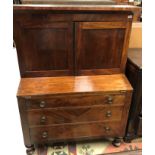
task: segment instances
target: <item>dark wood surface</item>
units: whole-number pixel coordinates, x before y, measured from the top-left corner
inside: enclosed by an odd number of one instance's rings
[[[22,0],[13,0],[13,4],[21,4],[22,2]]]
[[[64,10],[69,11],[69,10],[72,11],[76,11],[74,10],[79,11],[116,11],[131,12],[129,11],[133,12],[137,12],[138,10],[138,13],[141,9],[140,7],[129,5],[89,5],[89,2],[87,5],[83,5],[77,4],[77,5],[73,3],[73,5],[69,4],[71,5],[65,5],[65,1],[63,4],[55,5],[56,4],[49,5],[51,4],[47,5],[42,5],[36,4],[38,5],[31,4],[15,5],[14,6],[14,10],[53,10],[66,11]]]
[[[123,136],[123,129],[120,124],[122,123],[117,121],[115,122],[107,123],[99,122],[91,123],[75,124],[77,123],[65,125],[51,126],[44,127],[30,128],[30,132],[32,140],[35,144],[40,143],[51,141],[61,140],[62,141],[66,140],[84,138],[88,138],[92,137],[93,138],[98,137],[102,136],[100,137],[121,136],[119,135]],[[43,137],[43,135],[46,131],[47,135],[46,137]],[[107,128],[110,130],[106,131],[106,129]]]
[[[138,10],[138,8],[129,6],[117,6],[113,5],[101,6],[99,8],[101,12],[95,13],[95,6],[85,5],[88,10],[94,9],[94,11],[89,12],[80,10],[83,8],[76,5],[72,6],[62,5],[65,9],[62,9],[61,5],[47,5],[43,6],[35,5],[14,5],[14,40],[16,44],[21,77],[52,76],[82,75],[123,73],[124,71],[127,58],[127,51],[132,20],[134,10]],[[111,10],[115,11],[117,12],[111,12]],[[61,11],[56,10],[59,8]]]
[[[100,75],[96,76],[60,77],[31,78],[23,78],[20,85],[18,94],[19,104],[23,110],[21,114],[24,121],[23,128],[26,133],[25,136],[29,136],[31,140],[31,144],[49,143],[52,141],[76,140],[77,139],[81,140],[84,139],[104,137],[112,137],[117,136],[122,137],[125,132],[125,128],[127,121],[128,112],[129,112],[132,88],[123,73],[116,75]],[[24,106],[21,105],[20,98],[24,100],[25,104]]]
[[[132,91],[132,87],[123,73],[125,68],[127,57],[127,52],[130,34],[133,15],[135,11],[139,11],[138,7],[123,5],[75,5],[62,3],[61,5],[14,5],[14,39],[16,44],[20,71],[22,77],[17,94],[22,126],[23,130],[25,145],[30,153],[34,148],[34,144],[40,143],[44,144],[56,141],[81,140],[86,139],[91,139],[107,137],[115,137],[119,139],[124,136],[131,101]],[[95,75],[97,74],[109,74],[107,75]],[[77,76],[79,75],[88,75],[86,76]],[[45,124],[39,124],[43,122]]]
[[[43,96],[31,96],[30,98],[26,97],[27,99],[27,109],[29,110],[36,109],[40,109],[40,104],[43,102],[45,102],[45,104],[43,108],[61,108],[65,106],[70,107],[94,106],[94,105],[99,106],[101,106],[109,104],[109,100],[111,97],[113,105],[120,106],[124,105],[124,102],[126,97],[123,93],[119,92],[109,93],[111,92],[103,92],[105,93],[101,93],[87,94],[89,93],[81,94],[69,94],[59,95],[55,95],[51,97],[49,95],[45,97]]]
[[[127,90],[131,92],[132,88],[130,84],[126,78],[124,74],[115,74],[113,75],[108,75],[88,76],[73,76],[55,77],[51,77],[31,78],[22,78],[19,87],[18,91],[17,96],[26,96],[45,95],[67,94],[82,93],[87,93],[102,92],[118,92],[125,91]]]
[[[63,3],[68,4],[74,4],[72,3],[77,4],[81,4],[85,5],[83,4],[87,4],[89,3],[91,5],[102,5],[100,4],[109,5],[116,4],[116,2],[112,0],[89,0],[85,1],[81,0],[64,0],[66,1],[62,0],[21,0],[22,2],[22,4],[54,4],[52,3],[57,4],[65,4]]]
[[[142,136],[142,49],[130,49],[128,55],[129,56],[128,59],[126,71],[126,75],[134,89],[133,94],[131,106],[130,111],[127,128],[125,139],[125,140],[130,142],[133,138],[135,138],[139,136]]]
[[[123,106],[119,107],[111,106],[113,107],[105,106],[91,106],[93,107],[87,106],[83,106],[85,107],[76,107],[78,108],[71,107],[55,108],[51,109],[47,109],[41,110],[43,109],[35,110],[29,110],[28,113],[28,118],[30,127],[35,127],[43,125],[61,124],[64,123],[64,124],[71,123],[80,123],[97,122],[117,121],[121,121]]]
[[[126,36],[130,32],[127,32],[130,27],[126,21],[118,22],[114,22],[110,21],[112,22],[85,22],[77,23],[76,26],[76,39],[77,43],[76,50],[77,75],[104,74],[117,73],[124,72],[124,67],[126,60],[126,42],[128,42]]]
[[[33,21],[30,25],[28,22],[26,23],[23,22],[21,26],[16,22],[15,23],[15,27],[14,33],[15,33],[14,37],[16,44],[19,61],[20,69],[22,77],[23,76],[44,76],[65,75],[72,75],[73,73],[73,52],[72,43],[73,45],[72,38],[73,37],[72,30],[72,23],[66,22],[54,22],[50,23],[44,22],[33,23]]]
[[[28,147],[32,146],[32,143],[30,139],[30,134],[29,130],[28,119],[27,114],[25,110],[27,109],[26,106],[26,100],[25,100],[21,98],[17,98],[18,100],[18,105],[20,114],[22,129],[23,133],[24,141],[25,146]]]

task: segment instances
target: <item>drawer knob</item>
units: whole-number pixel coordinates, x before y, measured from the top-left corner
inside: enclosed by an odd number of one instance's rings
[[[111,96],[109,96],[107,100],[108,102],[108,104],[112,104],[113,101],[113,97]]]
[[[46,101],[41,101],[40,104],[40,108],[44,108],[46,103],[44,102]]]
[[[110,130],[110,128],[108,127],[106,127],[104,128],[106,132],[109,132]]]
[[[112,116],[112,112],[111,111],[107,111],[106,113],[106,117],[111,117]]]
[[[46,116],[41,116],[40,122],[43,123],[47,122],[46,121]]]
[[[43,132],[42,134],[42,138],[47,138],[48,137],[48,133],[47,132]]]

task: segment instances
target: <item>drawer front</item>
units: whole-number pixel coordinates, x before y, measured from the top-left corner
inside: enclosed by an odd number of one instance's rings
[[[121,124],[120,122],[110,123],[103,123],[99,122],[101,123],[95,123],[79,124],[61,125],[52,126],[44,127],[31,128],[30,131],[31,138],[33,143],[38,143],[57,140],[68,140],[73,139],[88,138],[92,138],[104,136],[110,136],[108,137],[115,136],[123,136],[124,132],[123,127],[122,129]]]
[[[49,108],[64,107],[81,106],[85,106],[100,105],[104,105],[102,104],[108,105],[112,104],[111,105],[115,104],[124,105],[125,99],[125,95],[123,94],[103,94],[99,95],[70,95],[72,96],[67,95],[63,96],[45,97],[38,97],[31,99],[27,99],[26,104],[28,109],[32,109]]]
[[[45,125],[57,124],[68,123],[90,122],[97,121],[120,121],[122,116],[123,106],[121,107],[117,107],[119,106],[114,107],[108,106],[109,107],[101,106],[88,106],[90,107],[86,107],[68,108],[58,108],[39,110],[29,110],[28,113],[28,118],[29,124],[30,126]]]

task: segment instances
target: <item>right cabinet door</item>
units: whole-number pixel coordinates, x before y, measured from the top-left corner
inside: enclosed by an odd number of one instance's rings
[[[78,22],[77,24],[76,22],[75,33],[75,47],[76,51],[75,52],[76,74],[79,75],[103,74],[114,74],[124,72],[126,61],[127,55],[127,51],[131,26],[131,22]]]

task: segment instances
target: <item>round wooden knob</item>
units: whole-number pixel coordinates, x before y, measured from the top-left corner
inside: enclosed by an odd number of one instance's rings
[[[106,113],[106,117],[111,117],[112,116],[112,112],[111,111],[107,111]]]
[[[106,132],[109,132],[110,130],[110,128],[108,127],[106,127],[104,128]]]
[[[109,96],[107,100],[108,105],[109,104],[112,104],[113,100],[113,97],[111,96]]]
[[[42,138],[47,138],[48,137],[48,133],[47,132],[43,132],[42,134]]]
[[[40,104],[40,108],[44,108],[46,104],[46,102],[45,101],[41,101]]]
[[[46,121],[46,116],[41,116],[40,122],[43,123],[47,122]]]

